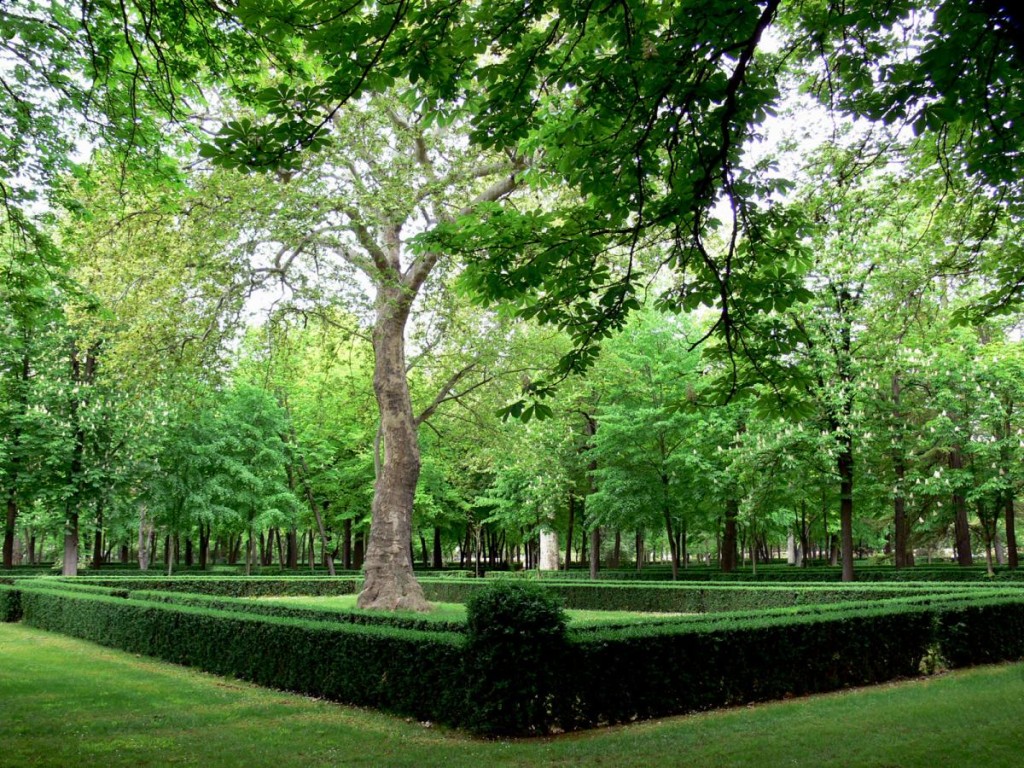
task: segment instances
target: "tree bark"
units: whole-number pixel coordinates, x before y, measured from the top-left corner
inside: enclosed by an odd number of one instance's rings
[[[1006,557],[1007,567],[1012,570],[1018,568],[1018,551],[1015,530],[1015,522],[1014,495],[1012,490],[1006,492],[1004,500],[1005,533],[1006,543]]]
[[[739,501],[734,498],[728,498],[725,503],[725,517],[721,553],[721,571],[726,572],[732,572],[736,570],[738,557],[737,546],[737,520],[739,512]]]
[[[364,588],[356,602],[362,609],[406,610],[427,611],[429,606],[414,575],[410,554],[413,500],[420,470],[420,457],[415,420],[407,381],[404,334],[412,297],[400,284],[378,286],[377,316],[373,333],[374,363],[374,388],[379,410],[384,449],[384,457],[375,483],[370,536],[364,563]]]
[[[955,549],[958,565],[965,567],[973,565],[973,555],[971,547],[970,535],[966,500],[962,493],[954,491],[952,495],[952,501],[954,513],[954,531]],[[959,447],[954,445],[949,454],[948,463],[950,470],[958,470],[963,468],[963,456]]]
[[[902,453],[893,453],[893,467],[895,472],[897,489],[894,498],[894,564],[897,569],[913,566],[913,556],[910,546],[910,521],[906,511],[906,500],[903,490],[905,478],[905,465]]]
[[[14,564],[14,557],[13,559],[15,531],[18,508],[12,491],[7,499],[5,530],[3,546],[3,567],[7,569],[13,568]]]
[[[441,529],[435,525],[433,532],[432,559],[432,568],[439,570],[443,568],[443,555]]]
[[[841,539],[842,581],[849,582],[855,580],[854,569],[854,556],[852,527],[853,507],[853,473],[854,463],[851,438],[847,435],[840,437],[839,443],[841,448],[837,461],[837,465],[840,479],[840,517]]]
[[[575,495],[570,492],[568,500],[568,514],[567,537],[565,552],[565,557],[564,570],[569,571],[572,558],[572,547],[574,535],[575,515],[575,511],[576,504]]]

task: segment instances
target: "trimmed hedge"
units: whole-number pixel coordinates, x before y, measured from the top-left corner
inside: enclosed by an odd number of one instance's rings
[[[241,613],[342,623],[384,626],[425,631],[436,631],[466,633],[465,622],[440,619],[420,618],[413,615],[403,615],[355,609],[340,610],[326,608],[300,607],[242,598],[234,598],[161,591],[125,591],[124,596],[139,600],[169,603]]]
[[[277,688],[373,707],[421,719],[462,722],[465,698],[455,681],[461,669],[465,642],[460,635],[265,617],[26,586],[20,591],[24,623],[129,651]]]
[[[665,583],[608,583],[544,580],[536,582],[561,599],[565,608],[574,609],[633,611],[637,612],[702,613],[773,608],[812,603],[816,604],[940,593],[970,589],[989,589],[994,585],[948,585],[933,583],[884,584],[778,585]],[[465,603],[488,583],[501,579],[456,581],[439,581],[422,579],[421,584],[428,600]]]
[[[917,674],[923,658],[937,651],[952,667],[1024,657],[1024,596],[1014,589],[933,593],[850,604],[800,605],[759,612],[722,613],[619,628],[598,627],[566,633],[547,589],[510,600],[506,593],[538,586],[497,582],[491,587],[506,595],[472,610],[467,635],[278,617],[104,595],[91,590],[23,581],[17,588],[0,587],[0,606],[10,606],[18,593],[24,622],[123,649],[271,686],[475,729],[493,735],[581,728],[868,684]]]
[[[229,597],[296,596],[333,596],[357,593],[361,587],[361,578],[351,577],[304,577],[294,576],[286,578],[254,577],[107,577],[80,576],[78,577],[54,579],[55,583],[66,584],[88,584],[130,591],[157,590]]]
[[[0,584],[0,622],[9,623],[20,621],[22,616],[21,603],[21,593],[17,588],[4,584]]]
[[[842,577],[841,567],[824,565],[801,568],[782,564],[759,565],[755,574],[749,566],[727,573],[716,567],[694,566],[679,569],[677,582],[704,582],[708,581],[731,582],[812,582],[817,583],[840,582]],[[924,564],[902,569],[884,565],[858,564],[855,569],[856,580],[862,582],[896,582],[915,581],[980,582],[991,581],[985,566],[962,567],[954,564]],[[649,565],[639,572],[634,569],[605,569],[598,572],[599,581],[672,581],[671,568],[660,565]],[[495,571],[485,574],[491,577],[523,576],[527,578],[589,580],[589,569],[572,569],[568,571],[546,572],[531,571],[513,572]],[[994,579],[1010,581],[1024,581],[1024,570],[1010,570],[1003,567],[996,567]]]

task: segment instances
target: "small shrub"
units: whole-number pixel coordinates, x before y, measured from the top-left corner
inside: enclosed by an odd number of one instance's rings
[[[467,604],[468,643],[467,648],[468,710],[469,726],[479,733],[490,735],[514,735],[544,733],[560,716],[554,711],[560,671],[566,652],[566,617],[557,599],[538,585],[519,580],[495,580],[472,597]]]

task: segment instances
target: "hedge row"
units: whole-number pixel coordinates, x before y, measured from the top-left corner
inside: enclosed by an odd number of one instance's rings
[[[285,578],[249,577],[107,577],[79,576],[72,579],[54,577],[53,584],[88,584],[130,591],[155,590],[230,597],[294,596],[333,596],[357,593],[361,586],[361,578],[355,576],[335,577],[291,577]]]
[[[771,608],[810,603],[826,603],[940,593],[952,590],[987,590],[991,585],[945,585],[933,583],[900,584],[770,585],[761,586],[721,584],[654,583],[603,583],[545,580],[540,581],[544,588],[562,600],[564,607],[574,609],[649,612],[704,613]],[[461,581],[451,582],[420,579],[428,600],[465,603],[486,585],[480,581]]]
[[[450,712],[461,713],[464,695],[452,681],[451,673],[461,667],[465,638],[456,634],[285,619],[26,586],[21,591],[22,620],[30,625],[219,674],[245,679],[268,686],[386,710],[424,720],[447,721]]]
[[[801,568],[785,565],[758,566],[756,574],[749,568],[727,573],[716,567],[694,566],[678,570],[678,582],[704,582],[708,581],[731,582],[840,582],[843,576],[839,566],[816,566]],[[1011,570],[996,567],[994,577],[988,577],[987,567],[965,567],[945,565],[922,565],[898,570],[890,566],[860,566],[855,569],[856,581],[867,582],[941,581],[962,582],[1001,580],[1008,581],[1024,581],[1024,570]],[[671,569],[661,566],[650,566],[640,571],[630,569],[602,570],[598,572],[598,581],[672,581]],[[568,571],[545,572],[539,578],[590,580],[589,570],[584,569],[572,569]],[[530,578],[537,578],[539,571],[521,571],[515,572],[493,571],[484,575],[498,578],[511,575],[520,575]]]
[[[355,609],[346,610],[293,606],[261,600],[257,601],[244,598],[234,598],[161,591],[133,591],[125,593],[124,597],[153,602],[160,602],[259,615],[353,624],[376,625],[426,631],[465,632],[465,621],[454,621]]]
[[[19,593],[24,622],[123,649],[276,687],[493,733],[537,733],[559,728],[567,730],[867,684],[916,674],[924,656],[937,651],[952,667],[1024,657],[1024,596],[993,593],[983,599],[937,594],[850,606],[800,606],[764,614],[720,614],[716,617],[584,632],[536,629],[524,634],[520,625],[541,623],[544,612],[535,610],[521,622],[513,615],[497,628],[479,620],[466,635],[245,614],[232,611],[114,597],[26,583],[18,588],[0,587],[4,605],[11,606],[10,593]],[[487,599],[517,585],[495,582]],[[536,636],[547,638],[531,652],[523,652]],[[529,681],[530,695],[520,695]]]

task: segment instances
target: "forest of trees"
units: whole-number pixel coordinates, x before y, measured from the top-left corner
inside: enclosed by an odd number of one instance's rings
[[[535,567],[542,530],[559,533],[563,567],[709,563],[727,571],[798,548],[804,561],[840,562],[849,580],[858,554],[908,568],[919,556],[1018,565],[1014,520],[1024,482],[1024,367],[1019,306],[1024,289],[1020,20],[1001,3],[963,0],[869,4],[732,0],[606,3],[328,3],[21,0],[0,9],[0,488],[6,508],[3,565],[59,559],[64,574],[118,560],[165,568],[223,563],[365,569],[361,606],[417,608],[424,604],[412,567]]]

